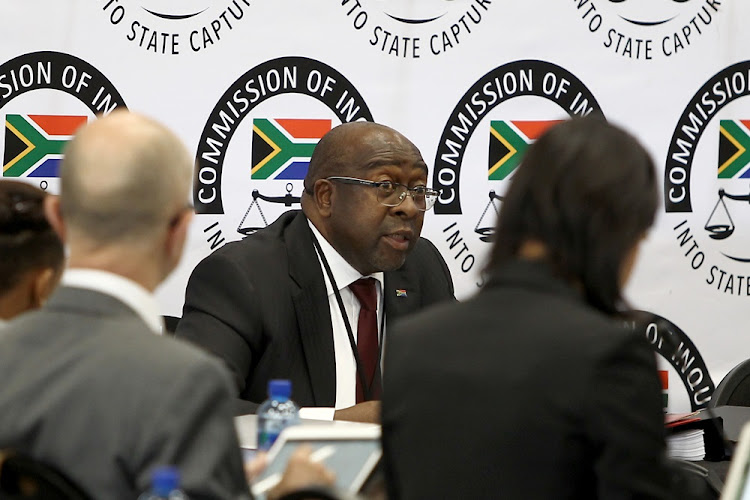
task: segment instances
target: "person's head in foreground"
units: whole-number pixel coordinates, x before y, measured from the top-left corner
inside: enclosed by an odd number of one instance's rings
[[[657,183],[653,161],[640,143],[627,132],[598,118],[591,117],[567,121],[550,129],[529,148],[505,195],[498,222],[488,270],[492,270],[517,257],[548,262],[556,274],[579,287],[590,304],[609,313],[615,312],[621,299],[621,290],[631,272],[639,244],[653,222],[657,203]]]
[[[400,133],[386,126],[369,122],[354,122],[340,125],[326,134],[315,148],[304,183],[305,190],[302,199],[302,207],[305,214],[332,245],[354,268],[364,275],[380,271],[392,271],[401,267],[420,236],[425,212],[434,204],[437,193],[427,188],[427,167],[417,147]]]
[[[60,175],[61,195],[48,201],[48,217],[65,241],[70,251],[69,267],[102,269],[127,277],[151,291],[174,269],[180,259],[192,211],[188,202],[192,176],[193,161],[179,138],[160,123],[141,115],[124,111],[117,111],[80,129],[67,148]]]
[[[27,183],[10,180],[0,180],[0,267],[0,321],[8,320],[23,312],[40,307],[58,283],[64,266],[64,250],[61,242],[44,215],[44,200],[47,195],[43,190]]]

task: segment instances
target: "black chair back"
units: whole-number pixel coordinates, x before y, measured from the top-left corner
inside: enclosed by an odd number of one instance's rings
[[[714,391],[708,406],[713,407],[726,405],[733,406],[743,406],[750,407],[750,359],[740,363],[725,376]]]
[[[57,469],[25,455],[9,450],[0,450],[0,497],[4,500],[91,500],[89,496],[78,486]]]

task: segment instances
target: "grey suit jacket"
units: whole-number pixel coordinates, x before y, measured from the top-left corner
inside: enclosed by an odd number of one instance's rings
[[[221,499],[250,497],[242,468],[240,452],[231,416],[230,380],[222,367],[199,350],[173,339],[154,335],[133,311],[113,297],[85,289],[62,287],[42,310],[25,315],[7,325],[0,335],[0,448],[15,448],[59,467],[94,498],[133,500],[150,486],[150,471],[155,466],[176,465],[181,472],[183,488],[191,499]]]

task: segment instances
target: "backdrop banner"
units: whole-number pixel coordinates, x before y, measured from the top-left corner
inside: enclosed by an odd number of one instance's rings
[[[214,249],[264,228],[286,210],[297,208],[310,155],[319,138],[337,124],[358,120],[377,121],[399,130],[418,146],[428,164],[430,185],[442,191],[434,210],[426,214],[423,234],[437,246],[451,269],[459,300],[472,296],[483,283],[483,270],[504,193],[528,146],[550,125],[573,116],[601,115],[636,135],[654,156],[664,191],[655,226],[647,237],[625,296],[638,312],[629,324],[653,345],[662,371],[666,408],[684,412],[707,405],[715,387],[732,367],[750,356],[750,342],[742,329],[750,300],[750,33],[740,21],[750,18],[750,2],[733,0],[96,0],[5,1],[0,18],[0,109],[6,128],[0,144],[4,177],[21,178],[54,193],[59,191],[57,172],[64,147],[78,125],[124,107],[152,116],[176,131],[195,156],[195,217],[182,264],[156,292],[164,315],[180,316],[187,280],[194,266]],[[503,317],[497,317],[498,332],[513,336],[523,332],[503,332]]]

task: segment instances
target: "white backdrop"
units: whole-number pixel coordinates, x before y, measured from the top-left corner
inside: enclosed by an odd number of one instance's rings
[[[665,197],[626,294],[633,306],[666,319],[670,326],[639,325],[666,356],[661,362],[669,380],[669,408],[676,411],[705,404],[725,372],[750,355],[744,328],[750,294],[750,181],[744,177],[750,146],[750,90],[750,35],[742,25],[750,16],[750,1],[727,0],[237,0],[3,0],[0,9],[0,110],[7,122],[2,151],[5,176],[21,176],[56,193],[58,180],[39,166],[60,152],[50,140],[69,138],[60,115],[88,116],[120,105],[151,115],[174,129],[197,155],[196,219],[182,265],[157,292],[164,314],[180,315],[186,281],[194,265],[220,243],[241,238],[238,225],[260,227],[290,207],[260,198],[248,212],[254,190],[266,197],[300,196],[300,179],[263,178],[251,173],[254,163],[253,124],[262,119],[329,120],[333,126],[345,120],[370,118],[398,129],[417,144],[431,169],[431,183],[444,191],[435,212],[427,214],[423,235],[432,240],[450,265],[459,299],[475,293],[489,244],[483,240],[509,180],[490,176],[490,164],[512,171],[515,150],[534,139],[536,130],[571,114],[598,112],[635,134],[653,154],[665,185]],[[31,127],[44,139],[29,139]],[[52,116],[46,122],[28,116]],[[12,124],[26,122],[25,132]],[[34,144],[26,148],[20,135]]]

